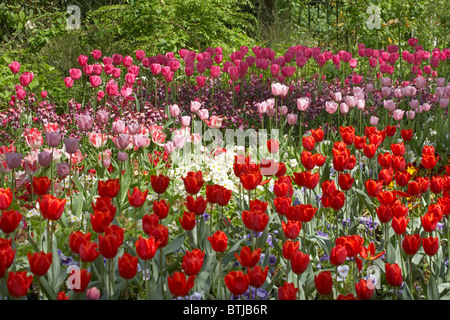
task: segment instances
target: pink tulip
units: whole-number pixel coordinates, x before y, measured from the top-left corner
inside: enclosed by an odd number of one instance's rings
[[[24,72],[19,78],[20,83],[23,87],[27,87],[31,82],[33,79],[33,73],[28,72]]]
[[[196,78],[196,82],[199,87],[203,88],[205,86],[206,82],[206,77],[204,76],[197,76]]]
[[[175,147],[174,142],[170,141],[169,141],[163,145],[163,146],[165,153],[170,154],[174,152],[175,151]]]
[[[170,115],[171,117],[175,117],[175,118],[179,116],[180,112],[180,110],[177,104],[172,104],[174,105],[170,105],[169,108]]]
[[[181,119],[181,123],[182,127],[189,127],[190,125],[191,117],[189,116],[182,116]]]
[[[297,109],[300,111],[305,111],[309,108],[311,101],[312,100],[308,97],[297,98]]]
[[[64,79],[65,85],[67,88],[71,88],[73,85],[73,79],[70,77],[65,77]]]
[[[96,75],[101,75],[101,74],[103,70],[103,66],[100,64],[94,64],[93,67],[93,73]]]
[[[402,120],[404,113],[404,111],[400,109],[395,109],[397,110],[394,110],[393,114],[393,118],[397,121],[398,121]]]
[[[295,125],[297,121],[298,115],[293,113],[289,113],[288,115],[287,113],[287,123],[290,125]]]
[[[205,122],[209,127],[213,129],[217,129],[221,128],[222,124],[222,118],[220,118],[217,116],[211,116],[209,120],[205,120]]]
[[[390,96],[390,95],[392,91],[393,90],[389,87],[382,87],[382,93],[384,97],[386,97]]]
[[[445,83],[446,79],[444,78],[439,78],[435,79],[436,81],[436,86],[439,87],[444,87],[445,85]]]
[[[357,63],[358,63],[357,59],[351,59],[349,62],[350,69],[351,68],[353,69],[357,67]]]
[[[409,110],[407,111],[406,112],[407,118],[411,120],[415,118],[415,111],[413,110]]]
[[[442,109],[448,108],[449,100],[448,98],[440,98],[439,102],[440,108],[444,108]]]
[[[93,72],[93,65],[89,65],[87,63],[84,67],[83,65],[83,73],[86,75],[91,75]]]
[[[112,76],[117,79],[120,78],[121,72],[122,70],[120,68],[116,68],[114,67],[112,71]]]
[[[211,77],[213,78],[217,78],[219,76],[220,72],[220,67],[218,66],[212,66],[211,69]]]
[[[338,107],[338,104],[336,102],[332,101],[327,101],[326,104],[326,112],[330,113],[328,114],[333,114],[337,111]]]
[[[344,103],[340,103],[340,112],[345,114],[348,113],[349,109],[349,107],[346,103],[342,102]]]
[[[422,106],[422,110],[428,112],[426,111],[430,111],[431,107],[431,105],[427,103],[424,103]]]
[[[104,134],[103,135],[99,133],[91,132],[89,133],[88,134],[88,140],[90,144],[96,148],[104,147],[106,144],[108,139],[108,135]]]
[[[209,113],[207,109],[201,109],[197,111],[199,112],[198,113],[200,120],[202,120],[203,121],[208,119],[209,117]]]
[[[358,99],[356,105],[356,107],[360,110],[364,110],[365,108],[365,100],[363,99]]]
[[[137,60],[141,61],[143,60],[145,56],[145,52],[142,50],[138,50],[135,52],[136,58]]]
[[[417,109],[419,105],[419,101],[416,99],[412,99],[414,100],[410,100],[409,105],[411,108],[412,109]]]
[[[264,114],[266,113],[268,108],[267,103],[266,101],[259,103],[256,105],[257,109],[257,112],[260,114]]]
[[[194,113],[198,112],[198,109],[199,111],[201,107],[201,103],[197,101],[193,100],[195,101],[191,101],[190,107],[190,111]]]
[[[340,102],[342,99],[342,93],[340,92],[335,92],[333,95],[335,101]]]
[[[345,98],[345,102],[348,106],[352,108],[356,106],[357,100],[354,96],[346,96]]]
[[[101,58],[102,54],[102,52],[100,50],[96,49],[92,51],[91,54],[94,60],[99,60]]]
[[[384,100],[383,102],[384,108],[392,112],[396,109],[396,103],[391,100]]]
[[[77,120],[77,124],[79,129],[83,131],[89,131],[92,129],[94,121],[94,119],[88,115],[80,115]]]
[[[129,56],[127,56],[123,58],[122,62],[123,66],[125,66],[127,68],[131,66],[133,62],[133,59]]]
[[[425,88],[426,84],[426,80],[422,77],[417,77],[416,80],[416,88],[421,89],[421,88]]]
[[[80,69],[76,68],[71,68],[69,71],[70,77],[75,81],[81,78],[82,72]]]
[[[375,116],[371,116],[369,122],[371,126],[376,126],[378,122],[379,118]]]
[[[80,55],[77,59],[80,67],[82,67],[86,65],[88,60],[88,56],[84,55]]]
[[[125,131],[125,127],[126,125],[124,121],[119,119],[116,119],[112,124],[112,129],[115,134],[119,134],[124,132]]]
[[[117,82],[113,79],[110,79],[106,85],[105,88],[106,93],[110,96],[116,96],[118,93],[118,86]]]
[[[98,87],[101,83],[101,77],[96,75],[92,75],[92,77],[91,75],[89,79],[91,86],[92,87]]]
[[[20,70],[21,65],[20,63],[16,61],[12,61],[9,65],[9,68],[13,74],[17,74]]]
[[[152,63],[150,66],[151,73],[155,76],[157,75],[161,72],[161,68],[162,69],[160,64],[156,63]]]

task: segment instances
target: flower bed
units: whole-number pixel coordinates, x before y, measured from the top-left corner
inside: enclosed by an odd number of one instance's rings
[[[270,48],[241,48],[226,59],[220,48],[209,48],[200,54],[187,50],[150,57],[137,50],[135,59],[115,53],[109,58],[97,50],[78,58],[79,67],[71,69],[64,82],[68,95],[67,105],[54,105],[47,91],[37,93],[27,89],[33,78],[32,72],[20,72],[20,63],[12,62],[9,69],[19,78],[7,107],[0,114],[2,125],[0,157],[0,296],[9,299],[136,299],[269,300],[308,299],[448,299],[448,266],[450,230],[450,145],[448,107],[450,92],[446,71],[450,50],[425,51],[411,38],[411,53],[391,45],[385,50],[375,50],[359,45],[358,57],[344,50],[337,53],[294,45],[278,58]]]

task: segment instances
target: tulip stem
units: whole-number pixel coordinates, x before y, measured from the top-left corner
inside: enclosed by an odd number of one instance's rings
[[[147,279],[147,260],[144,260],[144,278],[145,294],[145,300],[148,300],[148,296]]]

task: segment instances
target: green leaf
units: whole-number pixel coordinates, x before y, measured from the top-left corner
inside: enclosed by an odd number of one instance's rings
[[[186,237],[186,233],[183,233],[179,235],[164,248],[164,253],[166,254],[171,253],[177,250],[182,246],[184,242]]]

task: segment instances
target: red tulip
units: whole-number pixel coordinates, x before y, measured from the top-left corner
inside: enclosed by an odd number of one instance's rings
[[[355,137],[355,130],[352,126],[346,127],[342,127],[342,125],[339,129],[339,131],[344,143],[347,145],[349,145],[353,144]]]
[[[315,142],[319,142],[323,141],[324,137],[324,131],[320,128],[316,129],[311,129],[311,134],[313,137],[315,141]]]
[[[344,206],[345,200],[345,195],[342,191],[336,190],[335,190],[329,194],[323,194],[322,199],[321,197],[322,205],[325,207],[330,207],[335,210],[339,210]]]
[[[183,297],[187,295],[194,285],[195,277],[196,276],[189,276],[186,280],[186,276],[184,273],[180,272],[176,272],[171,276],[173,277],[167,276],[168,282],[168,286],[170,291],[173,296],[179,297]]]
[[[304,150],[301,155],[301,161],[306,170],[313,170],[316,165],[316,159],[311,153],[311,152]]]
[[[393,216],[393,210],[391,206],[387,205],[388,206],[381,204],[376,210],[377,216],[381,223],[387,223],[391,221]]]
[[[367,192],[370,197],[377,197],[377,195],[381,192],[383,185],[381,181],[375,181],[371,179],[369,179],[364,182]]]
[[[225,233],[219,230],[212,234],[214,235],[206,238],[209,240],[214,251],[219,252],[223,252],[227,249],[228,243],[228,239]]]
[[[48,271],[52,263],[52,253],[50,252],[46,254],[42,251],[38,253],[36,252],[32,254],[29,252],[27,253],[30,269],[31,272],[36,276],[40,277],[45,275]]]
[[[199,196],[195,199],[190,195],[188,195],[186,199],[185,205],[189,212],[194,212],[196,216],[197,215],[202,215],[205,211],[206,210],[207,202],[203,197],[204,196]],[[207,185],[207,189],[208,191],[208,187]],[[216,198],[215,201],[217,200]],[[218,202],[213,202],[216,203]]]
[[[401,135],[404,141],[410,141],[412,139],[413,135],[413,130],[411,129],[402,129],[401,131]]]
[[[407,171],[399,172],[397,171],[394,178],[398,186],[402,187],[407,185],[410,179],[410,173]]]
[[[396,144],[391,144],[391,150],[394,155],[399,156],[403,156],[405,152],[405,146],[403,142]]]
[[[134,278],[137,272],[138,261],[138,257],[134,257],[132,256],[128,253],[124,253],[122,257],[119,257],[118,263],[118,267],[120,276],[124,279],[130,280],[130,279]]]
[[[385,168],[379,171],[378,180],[383,182],[383,186],[385,186],[389,185],[392,181],[394,177],[394,170],[390,167],[387,169]]]
[[[278,197],[274,198],[274,206],[278,214],[282,215],[286,215],[289,211],[291,206],[291,198],[287,197]]]
[[[423,247],[424,251],[428,256],[432,256],[436,254],[439,248],[439,238],[435,237],[430,237],[426,238],[422,238]]]
[[[318,293],[322,295],[327,295],[331,294],[332,290],[333,284],[332,276],[330,271],[323,271],[316,275],[315,275],[314,279],[315,283],[315,287]]]
[[[69,244],[72,252],[78,254],[79,254],[79,249],[82,244],[90,243],[91,239],[91,233],[84,234],[82,231],[77,231],[72,233],[71,233],[69,237]]]
[[[87,242],[89,243],[81,244],[79,248],[80,256],[80,257],[83,262],[92,262],[96,260],[100,254],[101,253],[97,250],[98,248],[98,244],[94,242]]]
[[[371,280],[367,281],[363,279],[362,279],[357,283],[355,283],[355,287],[357,295],[360,300],[369,300],[372,296],[374,292],[375,288]]]
[[[402,272],[398,264],[393,264],[385,263],[385,267],[386,279],[390,286],[397,287],[401,287],[401,286],[403,282]]]
[[[182,262],[182,268],[183,270],[188,276],[197,275],[200,271],[202,267],[205,253],[199,249],[193,249],[191,252],[187,251],[184,256]]]
[[[91,224],[93,229],[96,233],[101,234],[105,232],[106,228],[110,225],[113,220],[113,218],[110,213],[111,212],[94,211],[94,214],[91,214]]]
[[[180,223],[182,227],[185,231],[189,231],[194,229],[196,222],[195,212],[184,211],[183,215],[179,219]]]
[[[282,253],[283,257],[287,260],[290,260],[292,253],[298,250],[300,245],[299,241],[295,242],[291,241],[292,240],[288,240],[284,242],[282,248]]]
[[[152,189],[158,194],[163,194],[167,189],[170,182],[170,178],[161,174],[159,175],[152,175],[151,177],[151,181]]]
[[[250,248],[246,246],[244,246],[241,250],[239,256],[236,252],[234,254],[237,260],[238,260],[242,267],[249,268],[253,268],[259,262],[260,258],[261,248],[256,249],[252,252]]]
[[[388,168],[392,166],[392,155],[388,152],[384,152],[386,153],[379,153],[377,158],[378,162],[379,165],[383,168]]]
[[[104,236],[100,235],[99,236],[99,250],[103,257],[107,259],[111,259],[116,257],[118,250],[121,244],[119,238],[113,234],[109,234]]]
[[[249,278],[247,274],[245,274],[241,271],[231,271],[223,278],[225,279],[225,283],[230,292],[234,295],[237,296],[244,294],[248,289],[250,283],[249,282]]]
[[[8,291],[10,295],[16,298],[20,298],[26,295],[30,287],[33,280],[33,276],[27,276],[27,271],[12,272],[10,271],[8,275],[7,286]]]
[[[39,196],[42,196],[47,193],[51,185],[51,180],[47,177],[46,176],[40,177],[35,177],[33,176],[32,188],[33,192]]]
[[[422,226],[425,232],[432,232],[436,229],[438,221],[440,220],[440,217],[435,215],[435,214],[427,212],[422,217],[421,215],[421,220]]]
[[[410,220],[411,219],[406,219],[406,217],[404,216],[402,216],[398,218],[397,217],[393,217],[391,224],[391,226],[396,234],[401,235],[405,233],[406,231],[407,226]]]
[[[105,181],[98,180],[98,193],[101,198],[113,198],[117,196],[120,190],[120,188],[119,179],[109,179]]]
[[[421,236],[419,234],[415,234],[413,235],[405,235],[403,240],[402,243],[402,247],[407,255],[411,256],[415,255],[418,250],[420,247],[422,240]]]
[[[289,176],[283,176],[278,178],[275,182],[273,191],[276,197],[292,197],[293,193],[293,189],[291,179]]]
[[[395,135],[396,130],[396,126],[394,125],[390,126],[392,125],[386,125],[385,130],[383,131],[385,131],[387,136],[392,137]]]
[[[293,283],[284,282],[283,286],[279,287],[278,292],[278,300],[296,300],[297,296],[297,293],[299,289],[295,287]]]
[[[59,199],[50,194],[46,194],[40,199],[39,200],[39,205],[40,211],[44,219],[53,220],[58,220],[61,216],[64,210],[66,199]]]
[[[240,175],[240,181],[244,189],[249,190],[254,190],[262,181],[262,175],[260,171],[256,171],[243,173]]]
[[[22,217],[22,214],[15,210],[10,210],[8,211],[4,210],[0,218],[0,228],[4,233],[9,234],[15,231],[21,221]]]
[[[315,140],[313,136],[309,136],[307,137],[303,137],[302,144],[305,150],[310,151],[312,151],[314,148],[315,144]]]
[[[11,204],[13,197],[12,192],[10,188],[0,188],[0,210],[4,210],[8,209]]]
[[[293,252],[292,253],[290,257],[291,266],[292,272],[293,272],[298,275],[304,273],[310,263],[310,256],[298,250]]]
[[[73,269],[71,275],[78,273],[79,278],[80,282],[79,283],[79,287],[77,287],[75,286],[72,290],[77,293],[81,293],[85,292],[89,284],[91,277],[91,273],[89,272],[85,269],[77,270]]]
[[[440,176],[433,176],[430,183],[430,191],[434,193],[435,194],[439,194],[443,191],[444,187],[444,178]]]
[[[148,192],[148,189],[143,192],[139,189],[136,187],[135,186],[131,195],[129,189],[128,192],[128,198],[130,205],[131,206],[137,208],[142,207],[146,200]]]
[[[271,139],[267,141],[267,147],[270,153],[273,154],[277,153],[277,152],[279,148],[279,142],[280,141]]]
[[[344,245],[337,245],[333,247],[330,253],[330,261],[332,265],[338,266],[342,264],[346,261],[347,255],[347,251]]]
[[[62,291],[58,293],[57,296],[57,300],[69,300],[70,297],[66,295],[66,293]]]
[[[170,206],[171,205],[164,200],[163,198],[162,200],[158,201],[154,201],[153,206],[153,212],[158,216],[160,220],[162,220],[166,218],[169,212]]]
[[[427,169],[433,169],[436,165],[439,159],[439,156],[435,156],[434,154],[422,154],[422,160],[421,162],[423,166]]]
[[[361,236],[355,235],[351,235],[349,236],[342,236],[336,239],[335,243],[337,247],[337,245],[341,245],[345,246],[347,253],[347,257],[351,257],[350,258],[354,257],[360,253],[363,247],[364,240]]]
[[[149,233],[149,237],[153,237],[158,244],[159,242],[159,248],[163,248],[167,245],[169,237],[168,230],[168,229],[165,225],[159,224],[154,227],[151,227]]]
[[[356,300],[356,299],[352,293],[348,293],[350,294],[344,295],[340,294],[336,299],[337,300]]]
[[[377,150],[377,148],[375,144],[365,144],[363,148],[363,151],[366,157],[370,159],[374,157]]]
[[[301,204],[299,205],[291,206],[289,211],[286,215],[286,218],[289,220],[299,221],[304,222],[308,222],[312,220],[312,219],[315,215],[318,209],[319,208],[314,208],[311,204],[303,205],[305,204]]]
[[[142,260],[151,260],[154,256],[159,246],[159,244],[154,237],[144,238],[143,239],[140,235],[139,238],[135,243],[137,256],[138,255]]]
[[[347,174],[341,173],[340,173],[338,177],[338,182],[340,187],[343,191],[347,191],[350,190],[353,184],[354,180],[354,178],[352,178],[350,173],[345,173]]]
[[[265,266],[264,271],[261,266],[257,266],[248,270],[247,272],[249,279],[249,283],[251,287],[257,288],[261,287],[264,283],[267,277],[268,272],[268,268],[269,267]]]
[[[261,232],[266,228],[269,218],[268,214],[262,211],[258,210],[253,210],[249,211],[245,210],[242,213],[242,219],[244,223],[244,224],[247,228],[256,232]]]
[[[193,195],[198,193],[202,187],[204,183],[203,177],[201,171],[193,172],[192,171],[187,173],[186,177],[182,177],[183,182],[187,193]]]
[[[301,230],[301,222],[299,221],[288,220],[287,223],[283,221],[281,222],[282,226],[282,229],[286,238],[290,239],[294,239],[298,237]]]

